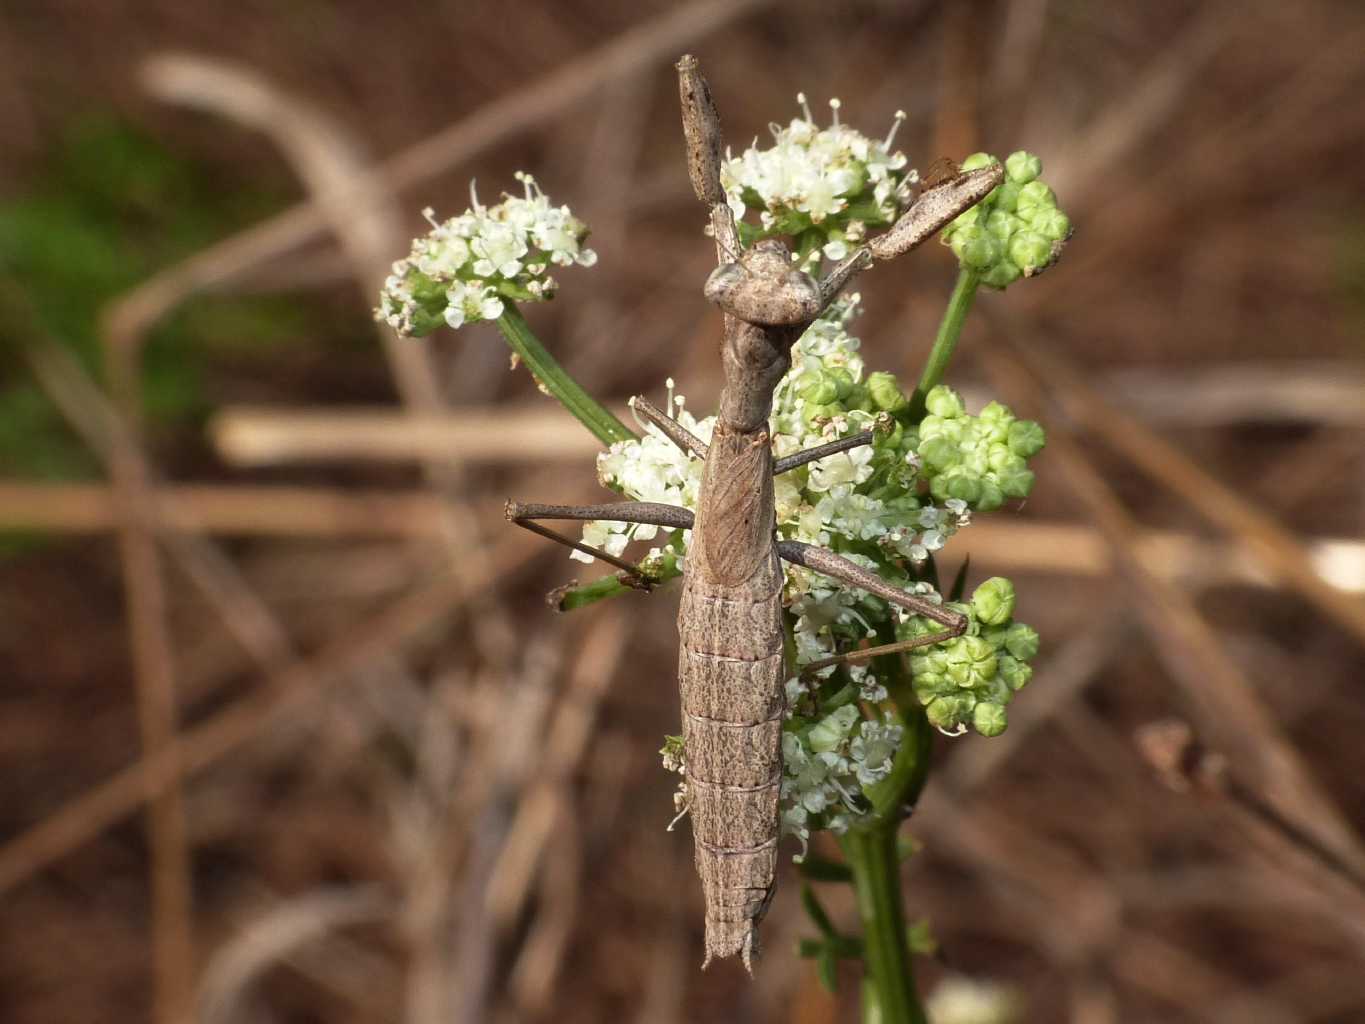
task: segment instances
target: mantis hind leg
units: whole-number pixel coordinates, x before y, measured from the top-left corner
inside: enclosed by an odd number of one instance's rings
[[[638,565],[540,526],[537,520],[609,521],[662,526],[674,529],[692,529],[694,513],[683,507],[651,502],[620,502],[578,506],[508,502],[505,508],[505,517],[519,526],[539,535],[604,561],[643,580],[644,574]]]

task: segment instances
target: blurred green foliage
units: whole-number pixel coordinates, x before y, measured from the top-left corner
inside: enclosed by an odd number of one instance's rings
[[[18,343],[64,343],[96,377],[100,371],[96,321],[103,304],[165,266],[280,207],[283,195],[257,185],[222,187],[212,169],[172,153],[146,133],[118,117],[86,116],[71,125],[33,189],[20,198],[0,203],[0,272],[24,296],[39,337],[7,337],[0,359],[0,474],[33,478],[64,479],[93,476],[97,465],[29,374]],[[282,298],[213,298],[197,300],[158,326],[147,347],[143,380],[147,414],[154,423],[181,422],[205,413],[204,364],[212,355],[297,331],[301,314],[294,303]],[[19,316],[0,332],[24,331]]]

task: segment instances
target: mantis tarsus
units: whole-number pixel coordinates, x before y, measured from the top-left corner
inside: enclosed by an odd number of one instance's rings
[[[944,631],[894,645],[859,650],[838,656],[846,660],[936,643],[962,634],[968,621],[957,612],[896,588],[833,552],[776,536],[773,475],[872,440],[864,433],[774,461],[768,429],[774,389],[789,368],[791,346],[859,271],[914,248],[1001,183],[999,165],[958,174],[923,191],[892,227],[843,260],[819,281],[793,267],[790,249],[778,239],[765,239],[744,251],[720,179],[722,140],[719,119],[695,57],[684,56],[677,64],[690,175],[697,197],[709,207],[719,264],[704,286],[704,295],[724,311],[723,384],[717,421],[709,446],[641,398],[632,405],[684,450],[705,461],[697,510],[641,501],[576,507],[508,503],[507,518],[643,577],[637,566],[534,525],[534,519],[609,520],[692,530],[679,613],[679,672],[688,810],[693,820],[696,863],[705,895],[705,960],[741,954],[747,969],[757,948],[756,928],[771,899],[777,855],[785,678],[781,595],[784,559],[864,590],[944,626]]]

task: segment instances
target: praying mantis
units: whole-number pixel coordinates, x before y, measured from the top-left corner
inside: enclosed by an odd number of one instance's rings
[[[914,249],[1002,182],[1002,169],[996,165],[954,175],[927,188],[889,229],[842,260],[820,281],[794,268],[790,249],[779,239],[764,239],[744,251],[720,178],[723,144],[719,118],[696,58],[684,55],[677,63],[689,173],[698,200],[707,205],[719,259],[702,292],[724,312],[722,354],[724,382],[715,430],[709,445],[641,397],[631,405],[683,450],[704,461],[697,509],[630,501],[583,506],[508,503],[507,519],[646,578],[638,566],[538,526],[540,520],[607,520],[691,531],[678,619],[680,688],[687,802],[693,825],[696,863],[705,899],[705,962],[738,954],[749,971],[758,948],[757,927],[772,897],[777,858],[786,678],[782,606],[783,560],[858,588],[943,626],[942,631],[898,643],[846,652],[837,658],[849,661],[941,642],[963,634],[969,622],[963,614],[891,585],[832,551],[776,536],[773,477],[810,462],[872,442],[870,431],[774,460],[768,426],[775,388],[789,368],[791,346],[858,272]]]

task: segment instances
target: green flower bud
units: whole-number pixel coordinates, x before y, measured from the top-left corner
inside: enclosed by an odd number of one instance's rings
[[[997,704],[988,702],[980,702],[973,708],[972,724],[976,731],[983,736],[988,737],[998,736],[1005,731],[1007,724],[1007,716],[1004,708]]]
[[[1009,626],[1005,625],[982,625],[978,634],[991,645],[998,655],[1005,649],[1005,641]]]
[[[956,498],[961,500],[973,506],[980,498],[982,487],[981,477],[969,473],[964,467],[957,466],[935,477],[931,482],[931,493],[940,501]]]
[[[838,388],[834,381],[817,372],[804,384],[799,393],[808,405],[826,405],[835,402],[838,397]]]
[[[911,672],[916,678],[923,677],[946,677],[947,667],[947,661],[946,652],[941,648],[933,648],[930,654],[925,655],[911,656]],[[913,639],[927,634],[929,630],[927,625],[925,628],[913,632],[909,635],[900,636],[899,629],[898,634],[900,639]],[[935,628],[941,630],[941,626],[933,624]]]
[[[1017,455],[1005,444],[999,444],[990,449],[988,460],[989,469],[996,474],[998,478],[1011,476],[1027,469],[1025,461]]]
[[[896,624],[895,631],[898,640],[909,640],[943,631],[941,626],[921,616],[912,616]],[[943,671],[943,649],[939,647],[925,647],[911,653],[913,671]]]
[[[966,694],[939,696],[931,701],[925,708],[927,718],[931,725],[945,732],[955,731],[972,712],[975,705],[975,698]]]
[[[961,454],[959,447],[947,438],[942,436],[933,436],[922,442],[918,452],[924,465],[934,472],[943,472],[960,462]]]
[[[826,716],[812,728],[808,736],[809,745],[814,752],[818,753],[833,750],[838,747],[851,731],[854,725],[860,718],[859,710],[855,704],[847,704]]]
[[[952,236],[961,230],[971,227],[980,227],[984,226],[987,210],[989,204],[988,200],[984,200],[966,210],[947,226],[941,234],[941,240],[943,244],[952,245]]]
[[[948,647],[946,652],[947,664],[947,675],[963,689],[970,689],[983,685],[993,678],[998,668],[997,657],[989,642],[978,636],[964,636]]]
[[[903,424],[898,420],[892,419],[889,430],[877,429],[874,434],[873,445],[876,449],[893,453],[898,457],[902,457],[909,449],[906,443],[906,432]],[[875,401],[875,392],[871,392]],[[869,390],[871,391],[871,384],[869,380]]]
[[[972,444],[962,449],[962,458],[959,464],[971,475],[978,478],[982,478],[990,471],[989,456],[992,449],[978,444]]]
[[[990,194],[993,210],[997,210],[1006,215],[1015,215],[1021,190],[1020,184],[1007,179]]]
[[[826,367],[825,378],[833,383],[836,389],[837,400],[841,402],[850,395],[855,383],[852,373],[844,366]]]
[[[999,160],[991,155],[983,152],[978,152],[970,155],[963,160],[959,166],[963,172],[986,167],[999,163]]]
[[[816,428],[821,421],[828,421],[836,416],[843,414],[845,410],[839,404],[818,405],[807,403],[804,407],[802,414],[803,421],[809,427]]]
[[[1023,226],[1023,222],[1015,215],[1007,211],[995,208],[986,216],[985,230],[1002,243],[1007,243],[1012,235]]]
[[[1008,446],[1015,455],[1025,459],[1032,457],[1045,446],[1046,439],[1044,430],[1036,421],[1022,420],[1011,424],[1008,430]]]
[[[1005,648],[1013,657],[1022,661],[1031,660],[1037,653],[1039,645],[1039,638],[1037,632],[1025,624],[1021,623],[1014,623],[1007,631],[1004,644]]]
[[[965,406],[960,396],[949,386],[941,384],[931,389],[926,397],[926,408],[933,415],[947,419],[951,419],[963,416],[965,412]]]
[[[1025,230],[1015,234],[1009,243],[1009,254],[1012,261],[1026,274],[1047,267],[1052,261],[1053,240],[1033,230]]]
[[[1025,151],[1016,151],[1004,160],[1007,176],[1021,185],[1027,184],[1040,176],[1042,169],[1042,162],[1040,158]]]
[[[857,410],[870,413],[875,411],[869,390],[864,383],[855,383],[841,402],[847,411]]]
[[[908,400],[894,375],[888,372],[875,372],[869,376],[866,383],[873,403],[878,410],[895,413],[908,406]]]
[[[930,414],[923,419],[919,426],[919,435],[922,442],[932,437],[942,437],[954,444],[960,446],[963,439],[966,419],[948,419]]]
[[[997,482],[1007,498],[1025,498],[1030,492],[1034,482],[1034,473],[1026,468],[1008,473],[997,473]]]
[[[1011,690],[1017,691],[1027,684],[1031,678],[1033,669],[1029,665],[1007,654],[1000,654],[998,658],[998,676],[1008,685]]]
[[[992,427],[999,426],[1007,428],[1014,423],[1015,417],[1009,407],[998,401],[992,400],[978,413],[978,419]]]
[[[1002,289],[1022,277],[1022,272],[1017,265],[1009,261],[1002,261],[996,263],[981,275],[982,283],[994,288]]]
[[[1047,185],[1040,181],[1033,181],[1020,187],[1015,211],[1026,220],[1031,220],[1036,210],[1040,208],[1051,209],[1056,208],[1056,196]]]
[[[1000,625],[1011,619],[1015,605],[1015,590],[1010,580],[1002,577],[992,577],[983,582],[974,590],[971,601],[971,606],[979,622],[989,625]]]
[[[956,693],[959,688],[948,676],[934,673],[914,674],[913,681],[913,688],[917,698],[921,704],[927,704],[938,697]]]
[[[1003,506],[1005,498],[1004,492],[993,479],[987,477],[982,479],[980,496],[973,507],[979,512],[989,512],[997,510]]]
[[[1068,238],[1071,232],[1070,220],[1065,213],[1058,209],[1040,209],[1034,213],[1031,222],[1032,229],[1054,242],[1060,242]]]
[[[999,240],[984,228],[977,225],[968,225],[953,233],[950,244],[955,254],[963,265],[977,271],[982,271],[989,268],[999,260],[1003,251]]]

